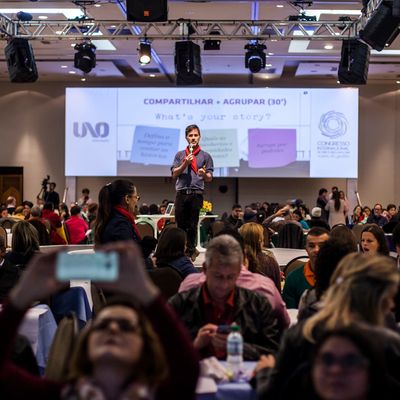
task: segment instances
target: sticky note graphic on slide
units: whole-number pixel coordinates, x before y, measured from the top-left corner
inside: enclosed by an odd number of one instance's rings
[[[250,168],[272,168],[285,166],[295,161],[297,157],[296,144],[296,129],[248,129],[248,141],[249,145],[248,162]]]
[[[200,144],[201,148],[212,156],[215,168],[232,167],[239,167],[239,161],[238,134],[236,129],[205,129],[201,131],[201,140]]]
[[[179,142],[180,130],[173,128],[167,128],[144,126],[138,125],[135,129],[130,162],[148,165],[171,165],[175,155],[178,150]]]

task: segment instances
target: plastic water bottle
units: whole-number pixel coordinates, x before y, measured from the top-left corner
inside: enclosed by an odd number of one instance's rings
[[[243,361],[243,338],[240,332],[240,328],[235,322],[231,326],[231,331],[227,338],[227,368],[231,375],[233,381],[235,381],[239,379]]]

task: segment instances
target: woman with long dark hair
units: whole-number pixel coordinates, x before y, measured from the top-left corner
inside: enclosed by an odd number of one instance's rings
[[[160,237],[154,256],[156,260],[157,267],[170,267],[177,271],[183,278],[192,273],[196,273],[197,271],[190,258],[185,255],[186,245],[186,233],[183,229],[175,227],[166,227],[163,231]]]
[[[362,232],[361,237],[361,251],[369,255],[381,254],[384,255],[389,256],[390,252],[387,244],[384,232],[378,225],[373,224],[365,227]]]
[[[136,188],[130,180],[116,180],[102,187],[99,193],[99,203],[95,225],[95,245],[106,244],[104,243],[126,240],[132,240],[136,242],[140,242],[141,238],[134,219],[134,209],[140,197],[137,193]]]
[[[325,207],[325,210],[329,212],[329,216],[328,223],[331,228],[338,224],[346,224],[345,216],[348,211],[348,208],[344,200],[340,198],[340,193],[337,191],[332,193],[332,197],[329,201]]]

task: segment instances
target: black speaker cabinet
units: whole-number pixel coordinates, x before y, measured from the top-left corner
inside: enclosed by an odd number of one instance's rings
[[[338,78],[341,84],[354,84],[356,85],[366,84],[368,76],[369,61],[370,55],[370,49],[366,44],[354,39],[350,39],[348,40],[343,40],[342,47],[340,65],[339,63]]]
[[[200,53],[200,46],[190,41],[175,42],[175,59],[176,81],[177,85],[192,85],[201,84],[202,82],[201,58]]]
[[[38,74],[33,52],[31,45],[28,40],[21,38],[12,38],[5,48],[5,55],[11,82],[35,82],[38,78]]]
[[[370,17],[363,30],[360,30],[359,34],[361,39],[377,51],[380,51],[384,49],[386,45],[390,45],[392,43],[399,33],[400,16],[398,13],[399,1],[395,0],[397,3],[382,2]],[[397,6],[393,8],[395,4]]]
[[[144,22],[150,22],[167,21],[168,17],[168,11],[167,0],[126,0],[127,8],[127,20],[131,21]]]

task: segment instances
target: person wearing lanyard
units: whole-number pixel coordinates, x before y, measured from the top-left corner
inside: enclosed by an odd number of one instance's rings
[[[199,144],[201,136],[199,127],[196,125],[188,125],[185,130],[185,135],[188,145],[185,150],[179,151],[176,155],[171,169],[172,177],[176,178],[176,184],[175,217],[177,226],[185,231],[187,236],[187,252],[190,257],[194,257],[199,253],[196,253],[196,235],[200,209],[202,208],[204,187],[205,182],[211,182],[213,175],[213,160],[209,153],[205,152],[201,149]]]

